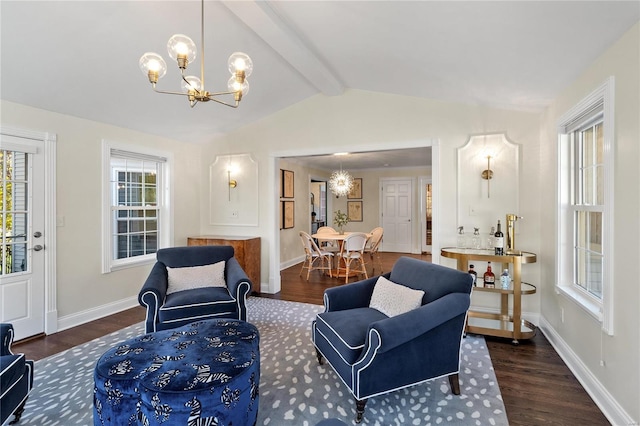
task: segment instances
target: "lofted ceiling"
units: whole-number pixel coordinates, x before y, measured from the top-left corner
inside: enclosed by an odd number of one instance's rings
[[[205,2],[206,88],[211,91],[226,90],[228,56],[235,51],[244,51],[252,57],[254,65],[250,91],[237,110],[209,103],[190,108],[183,97],[155,94],[137,65],[141,55],[149,50],[162,54],[170,70],[157,86],[162,89],[180,91],[178,72],[166,52],[166,40],[175,33],[188,34],[200,47],[200,1],[1,1],[0,5],[1,57],[0,96],[5,100],[178,140],[203,143],[266,117],[314,95],[337,96],[350,89],[354,89],[527,111],[539,111],[640,18],[640,3],[636,1],[217,1]],[[189,67],[189,73],[199,74],[199,59]]]

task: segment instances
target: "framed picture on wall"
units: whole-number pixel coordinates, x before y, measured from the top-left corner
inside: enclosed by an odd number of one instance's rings
[[[294,172],[287,170],[281,170],[282,173],[281,178],[281,198],[294,198]]]
[[[347,208],[348,218],[350,222],[362,222],[363,220],[362,201],[347,201]]]
[[[347,194],[347,198],[350,199],[361,199],[362,197],[362,178],[355,178],[354,177],[351,191]]]
[[[295,209],[294,201],[281,201],[282,206],[283,218],[282,229],[288,229],[293,228],[295,223],[294,219]]]

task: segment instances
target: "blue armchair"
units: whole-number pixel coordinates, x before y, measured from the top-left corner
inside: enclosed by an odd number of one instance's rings
[[[12,325],[7,323],[0,323],[0,330],[0,425],[4,425],[11,415],[14,415],[14,419],[7,424],[14,424],[18,422],[23,412],[29,394],[33,386],[34,364],[32,360],[26,360],[24,354],[14,354],[10,351],[14,336],[14,330]]]
[[[382,276],[395,283],[417,290],[424,290],[420,306],[410,311],[389,317],[369,305],[377,281],[377,277],[326,290],[324,296],[325,311],[317,315],[312,324],[312,337],[320,364],[325,358],[356,399],[356,423],[362,422],[367,398],[393,391],[447,375],[454,394],[460,394],[460,387],[458,378],[461,342],[470,301],[472,279],[468,274],[450,268],[407,257],[401,257],[394,265],[392,271]]]
[[[211,318],[229,318],[246,320],[246,298],[251,288],[251,281],[234,256],[234,249],[230,246],[189,246],[160,249],[156,254],[157,262],[153,267],[138,296],[139,303],[146,308],[145,333],[178,327],[199,320]],[[225,261],[224,279],[226,287],[215,287],[211,286],[188,289],[167,294],[168,284],[168,268],[180,268],[215,264],[221,261]]]

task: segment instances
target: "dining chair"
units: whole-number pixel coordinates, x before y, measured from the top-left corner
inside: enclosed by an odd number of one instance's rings
[[[338,241],[334,240],[324,240],[320,238],[317,238],[319,247],[324,250],[337,254],[340,250],[340,245]],[[316,234],[328,233],[333,234],[338,233],[334,228],[327,226],[322,226],[317,229]]]
[[[364,252],[369,254],[371,260],[372,268],[372,275],[376,274],[375,273],[375,263],[374,256],[377,260],[379,265],[380,272],[379,274],[383,273],[382,261],[379,252],[379,248],[381,244],[383,236],[383,227],[375,227],[370,233],[371,235],[368,240],[365,248]]]
[[[330,277],[333,277],[332,272],[332,260],[334,256],[334,253],[325,250],[321,250],[310,235],[304,231],[300,231],[299,233],[305,253],[305,258],[299,275],[302,276],[303,269],[307,269],[307,281],[309,281],[310,272],[313,270],[318,270],[329,271]]]
[[[342,270],[345,274],[345,283],[348,283],[350,273],[355,272],[359,274],[364,274],[365,278],[368,278],[364,257],[364,250],[368,237],[366,233],[358,232],[354,232],[345,237],[340,254],[340,260],[337,271],[339,276]],[[357,262],[357,269],[351,266],[353,262]]]

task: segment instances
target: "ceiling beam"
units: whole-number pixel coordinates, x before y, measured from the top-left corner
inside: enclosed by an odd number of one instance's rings
[[[277,52],[313,86],[319,91],[328,96],[334,96],[341,95],[345,89],[338,77],[310,47],[297,32],[291,28],[277,11],[275,5],[267,1],[223,1],[221,2],[249,28]]]

